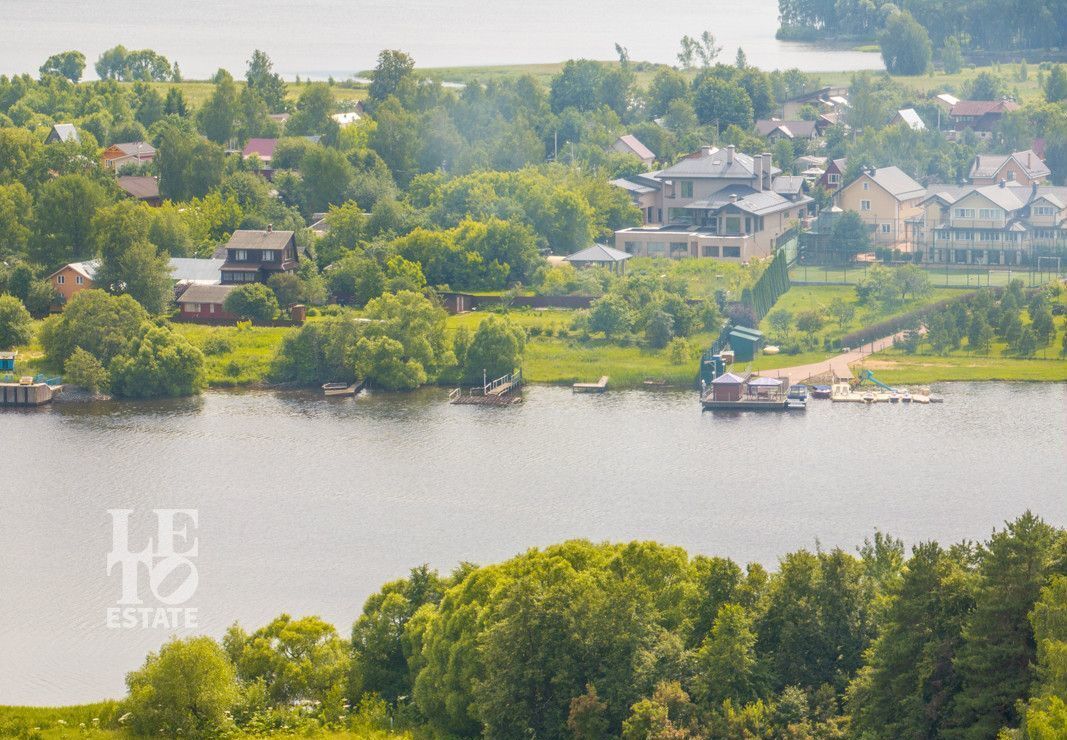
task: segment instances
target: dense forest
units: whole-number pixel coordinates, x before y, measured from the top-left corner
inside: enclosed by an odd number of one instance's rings
[[[127,677],[131,693],[123,706],[136,732],[201,738],[238,726],[254,733],[281,727],[312,733],[323,727],[392,727],[428,737],[684,739],[688,738],[1064,738],[1067,725],[1067,533],[1028,512],[979,543],[966,541],[949,546],[924,541],[907,551],[901,541],[880,533],[852,553],[839,549],[801,550],[784,555],[774,571],[653,543],[599,544],[579,540],[531,551],[494,566],[462,565],[446,577],[422,566],[370,596],[346,639],[319,618],[281,616],[251,633],[234,624],[219,644],[208,638],[171,641]]]
[[[1067,37],[1067,8],[1061,0],[1046,0],[1042,2],[978,0],[906,0],[896,3],[885,0],[779,0],[780,37],[838,37],[875,38],[891,17],[902,11],[909,13],[925,28],[935,47],[940,49],[948,38],[956,38],[967,49],[993,51],[1062,48]]]

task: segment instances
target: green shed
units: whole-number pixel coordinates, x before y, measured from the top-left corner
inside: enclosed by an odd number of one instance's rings
[[[735,326],[729,333],[729,344],[734,353],[735,362],[748,362],[754,360],[757,352],[764,339],[762,332],[756,329],[742,326]]]

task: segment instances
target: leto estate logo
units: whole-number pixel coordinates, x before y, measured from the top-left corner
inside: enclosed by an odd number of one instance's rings
[[[199,520],[197,509],[154,509],[156,529],[155,536],[139,539],[145,545],[137,551],[131,543],[131,509],[110,509],[109,513],[112,524],[112,548],[107,557],[107,572],[110,577],[116,570],[120,575],[120,595],[116,605],[107,609],[106,624],[111,629],[157,628],[172,629],[198,627],[197,608],[184,606],[194,595],[198,585],[198,572],[195,562],[198,552],[199,539],[194,536]]]

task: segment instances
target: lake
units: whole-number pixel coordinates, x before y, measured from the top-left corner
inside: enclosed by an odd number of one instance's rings
[[[611,392],[599,397],[551,387],[528,388],[526,404],[507,408],[449,406],[443,389],[332,400],[306,393],[210,392],[197,399],[148,403],[67,404],[28,411],[1,411],[3,464],[0,490],[0,704],[67,704],[123,695],[123,675],[166,639],[167,629],[107,629],[106,612],[120,597],[120,573],[105,566],[113,544],[109,509],[132,509],[130,546],[137,549],[155,530],[152,508],[198,510],[198,588],[188,605],[198,608],[201,631],[218,637],[235,620],[254,629],[281,612],[322,615],[346,635],[369,593],[424,561],[446,572],[462,561],[493,563],[529,548],[579,537],[600,540],[650,539],[772,567],[786,551],[803,547],[854,548],[880,528],[908,541],[978,539],[1029,507],[1057,525],[1067,525],[1066,384],[943,384],[944,405],[925,406],[833,404],[815,400],[805,414],[701,414],[695,392]]]
[[[808,72],[883,68],[879,54],[782,42],[773,38],[778,25],[776,0],[712,0],[700,4],[685,0],[665,0],[651,6],[615,0],[540,0],[399,0],[267,0],[220,3],[210,0],[185,0],[179,3],[146,3],[135,0],[109,0],[103,4],[77,0],[0,0],[0,73],[35,73],[49,55],[65,49],[81,49],[89,60],[87,75],[101,52],[119,43],[129,48],[151,48],[178,62],[187,79],[206,79],[221,66],[241,75],[254,47],[267,51],[285,77],[344,78],[373,66],[378,52],[386,47],[407,50],[421,66],[483,65],[556,62],[571,58],[614,59],[614,42],[629,48],[632,59],[675,64],[681,36],[711,30],[723,48],[722,59],[732,64],[738,46],[743,47],[751,63],[766,69],[798,67]]]

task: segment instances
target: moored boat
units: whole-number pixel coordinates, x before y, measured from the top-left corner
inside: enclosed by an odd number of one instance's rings
[[[830,399],[832,391],[831,386],[821,385],[817,385],[812,388],[811,394],[813,398],[824,399]]]
[[[322,385],[323,395],[330,396],[354,396],[362,389],[363,383],[361,382],[351,384],[345,383],[327,383]]]

